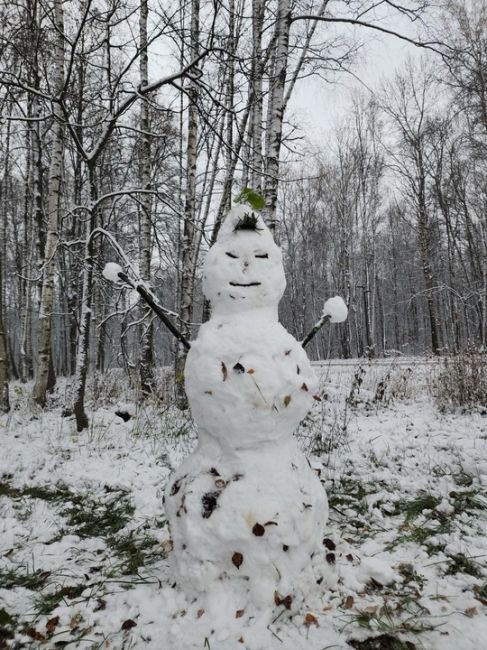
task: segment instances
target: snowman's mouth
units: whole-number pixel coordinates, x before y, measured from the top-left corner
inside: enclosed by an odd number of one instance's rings
[[[231,286],[238,287],[247,287],[260,286],[261,284],[260,282],[256,282],[246,283],[247,284],[241,283],[231,282],[229,283]]]

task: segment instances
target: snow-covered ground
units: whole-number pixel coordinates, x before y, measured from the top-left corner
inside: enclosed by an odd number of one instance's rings
[[[296,611],[283,601],[276,605],[273,621],[246,618],[239,610],[230,622],[222,602],[222,614],[205,612],[197,601],[186,598],[168,575],[168,554],[172,551],[161,497],[171,471],[192,448],[195,438],[189,420],[171,407],[146,407],[126,422],[116,413],[131,409],[117,400],[130,398],[120,379],[101,378],[93,392],[95,396],[90,429],[78,435],[70,417],[62,417],[63,397],[59,394],[48,411],[36,411],[28,402],[28,387],[14,386],[14,410],[0,419],[0,648],[151,648],[159,650],[221,650],[254,649],[315,650],[357,648],[364,650],[479,650],[487,638],[487,417],[480,413],[439,415],[429,392],[437,367],[435,363],[400,361],[320,364],[322,399],[300,426],[299,437],[326,487],[332,510],[324,535],[322,556],[336,576],[331,585],[319,584],[307,604]]]

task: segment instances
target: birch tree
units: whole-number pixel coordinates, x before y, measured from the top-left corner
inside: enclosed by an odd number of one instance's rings
[[[63,100],[64,84],[64,17],[62,0],[54,0],[54,23],[55,33],[53,67],[53,87],[52,108],[53,118],[51,156],[48,185],[47,214],[47,228],[45,244],[45,251],[39,320],[40,324],[38,342],[38,364],[33,392],[33,398],[41,407],[45,405],[48,388],[53,388],[49,381],[52,364],[52,315],[54,300],[54,281],[56,248],[59,240],[60,202],[63,156],[63,136],[64,126],[61,105]]]
[[[151,279],[151,268],[152,246],[151,228],[152,224],[151,215],[152,198],[149,192],[151,185],[151,144],[148,101],[144,98],[140,105],[140,120],[141,142],[139,152],[139,162],[140,188],[147,191],[140,196],[139,225],[139,257],[140,277],[150,285]],[[140,378],[142,394],[147,395],[154,392],[153,357],[153,326],[151,314],[145,309],[145,321],[142,326],[142,334],[140,348]],[[139,24],[140,74],[140,87],[146,87],[148,83],[148,0],[141,0]]]
[[[180,329],[183,336],[187,339],[191,338],[191,325],[193,310],[194,272],[194,243],[195,237],[196,203],[197,148],[198,136],[198,88],[195,81],[191,81],[187,92],[189,104],[188,108],[187,129],[184,222],[182,234],[180,283],[179,288],[179,307]],[[191,60],[197,60],[200,50],[200,0],[191,0],[190,44],[189,53]],[[187,350],[177,341],[175,366],[176,388],[176,396],[180,406],[184,406],[186,401],[183,384],[184,380],[184,367]]]

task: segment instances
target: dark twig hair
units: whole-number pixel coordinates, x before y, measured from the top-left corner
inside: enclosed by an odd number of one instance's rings
[[[262,230],[262,228],[258,228],[257,224],[258,220],[254,213],[246,213],[243,217],[239,219],[234,228],[234,232],[240,230],[244,230],[257,231]]]

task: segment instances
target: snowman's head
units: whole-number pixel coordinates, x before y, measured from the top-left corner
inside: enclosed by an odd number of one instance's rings
[[[209,300],[214,311],[229,313],[265,307],[276,308],[283,294],[286,285],[281,252],[260,215],[253,211],[251,207],[243,205],[236,205],[231,209],[221,228],[216,242],[207,254],[203,271],[203,292]]]

